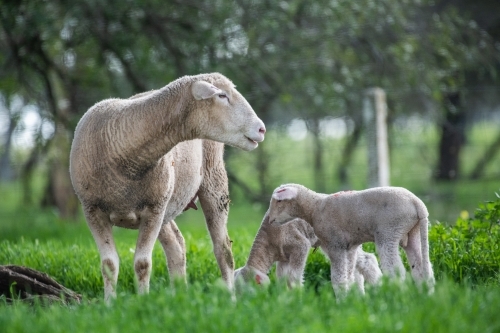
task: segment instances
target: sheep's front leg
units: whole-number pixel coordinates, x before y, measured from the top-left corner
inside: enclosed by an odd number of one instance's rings
[[[86,218],[87,223],[92,234],[100,255],[101,265],[101,271],[104,283],[104,299],[107,303],[112,298],[116,297],[116,287],[119,270],[119,259],[112,233],[112,224],[107,221],[107,216],[101,212],[91,211],[84,209],[84,213]]]
[[[163,212],[160,214],[156,213],[151,215],[140,225],[134,258],[134,268],[137,284],[138,294],[149,293],[149,284],[152,267],[152,253],[155,242],[159,235],[159,233],[162,223]]]
[[[211,174],[206,177],[205,182],[200,189],[198,196],[205,216],[206,224],[212,240],[214,253],[221,272],[222,278],[230,289],[233,289],[234,271],[234,261],[231,246],[231,241],[228,234],[227,227],[227,221],[229,210],[229,194],[225,169],[220,168],[210,170]]]
[[[346,250],[335,248],[331,248],[326,251],[331,263],[331,282],[336,296],[339,300],[344,297],[349,289],[349,285],[348,258],[348,254]]]
[[[349,289],[351,285],[356,284],[360,293],[363,294],[365,293],[364,286],[364,277],[362,283],[359,275],[361,275],[356,269],[356,265],[358,257],[358,247],[354,247],[347,251],[347,267],[348,285]]]
[[[172,220],[163,224],[160,230],[158,238],[163,248],[165,254],[171,283],[176,279],[181,279],[186,283],[186,249],[184,237],[173,220]]]

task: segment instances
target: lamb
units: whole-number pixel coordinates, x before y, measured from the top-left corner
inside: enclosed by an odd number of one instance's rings
[[[228,183],[223,160],[224,143],[248,151],[255,149],[264,139],[265,127],[250,105],[228,78],[218,73],[182,77],[159,89],[133,96],[128,99],[107,99],[96,104],[87,111],[77,125],[70,153],[70,174],[73,186],[82,204],[86,220],[100,253],[101,267],[104,283],[104,299],[108,300],[116,295],[116,285],[119,269],[119,260],[112,234],[112,226],[139,230],[134,259],[134,269],[139,293],[148,293],[151,272],[153,246],[157,237],[163,247],[171,277],[185,277],[185,249],[184,240],[173,220],[186,209],[192,207],[197,197],[201,205],[212,241],[214,253],[223,279],[229,288],[233,287],[234,262],[227,227],[227,220],[229,208]]]
[[[339,192],[332,195],[317,193],[301,185],[295,184],[285,184],[274,190],[270,203],[269,216],[270,224],[284,224],[296,218],[302,218],[312,225],[315,234],[320,240],[322,249],[331,261],[331,282],[336,295],[341,298],[355,281],[355,267],[359,244],[374,241],[379,258],[382,271],[392,277],[405,278],[405,269],[399,254],[398,246],[401,245],[405,251],[411,268],[414,280],[420,283],[427,283],[431,289],[435,281],[429,257],[428,232],[428,212],[424,203],[410,191],[399,187],[380,187],[359,191]]]
[[[266,214],[258,231],[245,266],[235,270],[235,281],[241,280],[246,282],[254,281],[258,284],[266,284],[270,282],[267,273],[273,264],[277,261],[276,272],[277,277],[285,279],[289,288],[303,285],[303,274],[308,254],[311,247],[317,248],[320,244],[311,225],[301,219],[295,219],[283,225],[272,224],[268,221],[270,215]],[[375,256],[362,250],[360,245],[357,251],[356,272],[355,270],[356,280],[359,289],[364,293],[364,281],[375,285],[382,275]]]

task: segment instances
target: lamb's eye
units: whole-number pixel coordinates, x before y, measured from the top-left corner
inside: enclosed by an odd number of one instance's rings
[[[279,203],[283,200],[277,200],[278,204]]]
[[[228,98],[226,94],[219,94],[218,97],[222,99],[227,98]]]

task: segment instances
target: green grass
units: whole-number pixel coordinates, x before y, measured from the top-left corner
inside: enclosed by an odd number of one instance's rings
[[[500,291],[497,287],[484,289],[471,290],[443,281],[431,297],[417,291],[412,285],[398,286],[388,284],[368,291],[366,296],[351,295],[340,303],[336,301],[330,290],[322,290],[318,293],[309,290],[297,291],[288,291],[278,284],[267,289],[247,290],[233,300],[226,290],[218,284],[207,286],[199,284],[190,285],[188,290],[175,292],[169,289],[153,292],[145,296],[138,296],[131,294],[122,295],[109,306],[97,301],[71,307],[54,306],[47,308],[37,307],[33,309],[23,305],[1,307],[0,324],[3,332],[158,332],[163,331],[190,332],[375,332],[497,332],[500,328],[498,310]]]
[[[171,288],[163,254],[158,243],[154,250],[150,294],[141,296],[135,293],[132,263],[136,232],[117,228],[115,236],[121,262],[118,286],[118,298],[109,306],[102,301],[103,294],[98,252],[83,221],[71,224],[56,220],[51,212],[32,209],[32,216],[38,216],[38,228],[45,222],[44,232],[39,234],[30,229],[31,221],[24,218],[27,210],[10,210],[10,214],[20,214],[14,229],[9,229],[4,223],[0,227],[0,233],[9,230],[10,239],[0,241],[0,263],[23,265],[45,272],[67,287],[84,295],[83,304],[67,306],[31,306],[17,302],[13,305],[6,305],[0,297],[0,326],[3,332],[137,332],[166,330],[180,332],[231,332],[235,331],[254,332],[327,332],[331,331],[352,332],[497,332],[500,328],[500,319],[497,314],[500,303],[499,271],[500,259],[500,226],[484,221],[500,212],[500,203],[483,206],[479,211],[479,219],[460,219],[453,225],[433,224],[430,231],[431,258],[437,277],[436,291],[432,295],[419,291],[409,278],[403,285],[385,281],[380,287],[368,287],[364,298],[353,291],[346,299],[339,301],[335,298],[329,280],[329,264],[319,251],[309,256],[305,276],[305,288],[291,291],[273,278],[269,288],[249,287],[232,297],[221,281],[209,238],[200,212],[188,211],[176,220],[186,239],[187,249],[188,288]],[[229,232],[233,241],[233,251],[237,267],[243,265],[260,222],[260,210],[233,203],[230,213]],[[0,218],[4,217],[5,211],[0,209]],[[373,244],[364,248],[373,251]]]

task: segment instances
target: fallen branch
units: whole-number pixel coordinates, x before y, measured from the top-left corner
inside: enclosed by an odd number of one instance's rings
[[[27,267],[11,265],[0,266],[0,295],[4,296],[8,303],[12,303],[15,298],[32,304],[39,299],[41,304],[58,302],[63,304],[80,303],[82,296],[79,294],[65,287],[57,282],[45,273],[37,271]]]

